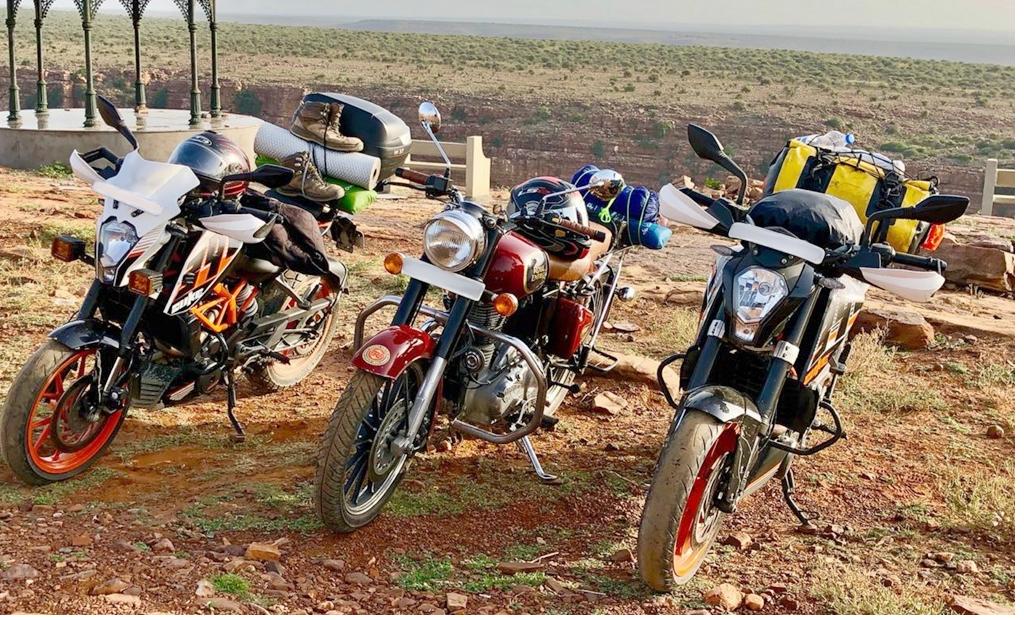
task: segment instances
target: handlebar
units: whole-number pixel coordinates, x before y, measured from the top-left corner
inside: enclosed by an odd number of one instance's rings
[[[894,252],[892,262],[895,263],[924,269],[936,272],[942,274],[945,270],[947,266],[946,262],[940,259],[898,252]]]
[[[575,223],[565,218],[556,216],[551,219],[552,223],[583,235],[599,242],[604,242],[608,233],[604,230]]]
[[[395,171],[395,176],[402,178],[417,184],[426,185],[429,179],[429,175],[405,168],[397,168]]]

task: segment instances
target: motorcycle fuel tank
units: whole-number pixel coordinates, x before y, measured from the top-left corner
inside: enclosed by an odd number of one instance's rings
[[[547,279],[549,264],[548,256],[543,250],[521,235],[513,232],[506,234],[499,240],[490,266],[484,280],[487,290],[496,294],[509,293],[521,299],[538,290]]]

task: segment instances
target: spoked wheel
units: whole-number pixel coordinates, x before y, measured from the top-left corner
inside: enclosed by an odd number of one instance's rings
[[[690,580],[702,563],[721,526],[723,515],[716,505],[724,480],[728,476],[737,444],[739,429],[737,424],[723,424],[701,411],[685,411],[681,421],[664,446],[648,492],[638,536],[638,561],[641,577],[654,590],[667,591]]]
[[[87,469],[103,452],[115,436],[125,417],[124,408],[107,414],[98,409],[94,375],[97,353],[95,349],[72,351],[60,343],[49,341],[37,350],[15,378],[0,415],[0,449],[4,458],[17,476],[26,483],[37,485],[68,479]]]
[[[315,501],[317,512],[326,525],[336,531],[349,532],[367,524],[376,517],[403,477],[408,456],[403,453],[396,455],[390,450],[393,440],[405,432],[409,413],[423,380],[422,368],[418,365],[408,367],[395,381],[362,372],[357,373],[346,388],[338,402],[324,437],[315,483]]]
[[[326,354],[337,328],[337,317],[333,303],[327,310],[310,317],[303,322],[295,321],[288,324],[286,329],[293,330],[315,329],[315,334],[311,335],[298,332],[285,335],[280,352],[289,358],[289,362],[270,361],[260,366],[249,375],[249,379],[260,388],[269,391],[292,386],[308,377]],[[339,293],[324,284],[317,293],[313,301],[330,297],[334,302]],[[309,278],[304,289],[298,291],[300,295],[308,294],[310,288],[321,281],[316,278]],[[294,299],[289,297],[282,306],[281,313],[293,309],[297,306]],[[296,287],[303,282],[295,281]]]

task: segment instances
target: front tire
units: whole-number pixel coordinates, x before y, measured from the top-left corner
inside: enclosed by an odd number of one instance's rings
[[[391,440],[406,429],[409,412],[422,384],[423,377],[422,368],[414,363],[393,381],[362,371],[356,373],[340,397],[324,435],[314,485],[315,509],[321,519],[330,529],[340,532],[350,532],[366,525],[376,518],[403,478],[407,467],[408,454],[394,456],[389,451]]]
[[[0,454],[20,480],[31,485],[42,485],[71,478],[85,471],[103,454],[118,432],[126,416],[124,408],[106,415],[91,423],[77,415],[88,392],[88,384],[98,351],[94,349],[72,350],[60,343],[51,340],[40,346],[31,356],[15,378],[0,413]],[[65,447],[55,443],[52,435],[56,428]],[[73,443],[73,449],[66,448]]]
[[[641,578],[653,590],[665,592],[690,580],[700,567],[720,528],[723,515],[714,504],[721,482],[728,473],[738,436],[738,425],[724,424],[704,412],[693,410],[682,412],[682,418],[664,445],[648,492],[639,530],[637,559]]]

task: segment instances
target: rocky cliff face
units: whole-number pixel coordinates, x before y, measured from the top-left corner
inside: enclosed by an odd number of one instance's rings
[[[308,88],[285,84],[249,84],[231,80],[221,80],[221,95],[223,108],[253,115],[285,126],[300,98],[309,90],[341,91],[371,100],[411,123],[416,117],[416,109],[421,99],[431,98],[443,112],[443,139],[459,140],[470,134],[484,136],[486,153],[492,159],[492,185],[512,185],[537,174],[569,175],[586,161],[619,169],[630,183],[656,186],[686,173],[699,182],[709,175],[724,180],[725,173],[695,158],[686,143],[685,130],[687,122],[697,122],[714,129],[732,156],[753,176],[761,177],[771,160],[787,139],[806,132],[803,128],[787,120],[753,110],[727,110],[707,108],[667,109],[630,106],[611,107],[576,103],[548,102],[536,96],[473,97],[444,91],[420,93],[320,84]],[[926,160],[908,161],[908,172],[919,177],[938,176],[943,191],[969,195],[976,210],[980,204],[983,173],[980,165],[962,165]],[[147,96],[151,107],[188,108],[190,85],[186,75],[158,71],[148,74]],[[69,72],[53,71],[48,76],[51,105],[62,107],[81,107],[84,85]],[[134,102],[131,72],[98,74],[96,90],[128,106]],[[30,113],[35,101],[35,75],[24,71],[18,76],[25,109]],[[204,85],[203,104],[208,107],[209,98]],[[0,79],[0,92],[6,91],[6,83]],[[417,127],[413,137],[423,138]]]

